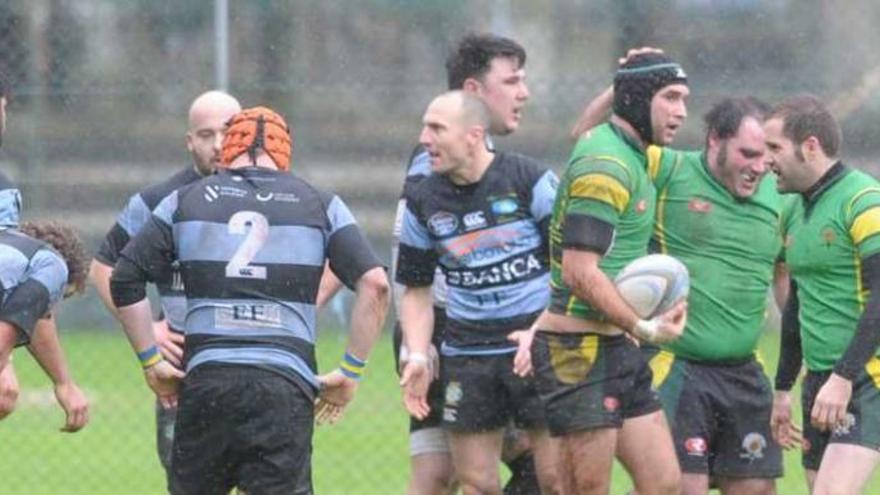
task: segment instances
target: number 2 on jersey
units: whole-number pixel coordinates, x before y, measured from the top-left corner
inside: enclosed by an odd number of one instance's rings
[[[225,273],[227,277],[236,278],[266,279],[266,267],[250,265],[250,263],[268,239],[269,233],[269,222],[263,214],[252,211],[241,211],[233,214],[228,223],[228,230],[229,234],[245,235],[244,241],[239,246],[226,266]]]

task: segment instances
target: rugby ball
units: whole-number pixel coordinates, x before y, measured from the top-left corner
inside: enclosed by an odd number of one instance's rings
[[[687,298],[689,291],[689,275],[686,267],[678,260],[671,256],[660,254],[653,254],[636,259],[626,266],[616,277],[614,282],[623,299],[627,302],[640,318],[648,319],[663,313],[679,302]]]

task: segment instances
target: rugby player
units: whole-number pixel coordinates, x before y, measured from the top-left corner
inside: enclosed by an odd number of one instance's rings
[[[109,283],[113,268],[122,250],[150,218],[152,211],[164,197],[180,187],[212,174],[220,163],[223,134],[227,121],[241,110],[239,102],[229,94],[219,91],[208,91],[198,96],[191,104],[188,114],[188,129],[186,133],[186,145],[193,161],[162,182],[148,187],[133,195],[109,231],[91,264],[90,278],[99,296],[109,311],[118,319],[118,314],[111,298]],[[155,337],[165,358],[173,365],[181,368],[183,355],[183,333],[186,304],[179,271],[175,269],[168,280],[157,281],[162,317],[153,323]],[[166,473],[166,479],[170,480],[171,447],[173,442],[176,408],[163,408],[158,402],[156,408],[156,432],[158,457]]]
[[[27,345],[30,352],[53,382],[56,399],[67,415],[62,431],[75,433],[89,422],[89,405],[86,397],[71,377],[57,334],[54,312],[60,300],[84,292],[87,260],[82,242],[71,228],[54,222],[26,222],[18,229],[3,229],[0,233],[0,278],[3,287],[0,305],[0,369],[7,367],[13,348],[20,345]]]
[[[653,146],[648,148],[649,173],[659,193],[652,250],[677,257],[688,266],[692,277],[688,321],[682,338],[665,346],[659,354],[654,346],[645,346],[654,375],[654,382],[672,427],[673,437],[682,471],[683,494],[706,494],[711,482],[724,493],[773,494],[773,479],[782,475],[781,451],[768,426],[773,403],[771,386],[755,356],[766,309],[766,295],[772,281],[779,306],[783,306],[789,278],[781,261],[783,198],[776,192],[775,177],[766,175],[763,121],[770,108],[755,98],[726,98],[714,105],[704,117],[707,132],[705,151],[686,152]],[[613,88],[591,101],[574,130],[581,133],[600,121],[613,99]]]
[[[287,125],[277,113],[261,106],[236,113],[225,132],[222,159],[226,170],[178,189],[162,200],[137,236],[123,250],[111,277],[111,293],[133,347],[142,363],[147,381],[164,405],[175,405],[182,372],[163,359],[152,333],[150,309],[143,290],[147,280],[165,280],[178,261],[188,306],[185,322],[186,374],[182,384],[173,451],[171,492],[175,494],[221,494],[235,486],[248,493],[311,493],[311,441],[317,396],[319,413],[336,419],[352,398],[384,320],[390,291],[384,269],[361,233],[347,207],[337,196],[321,192],[289,172],[292,143]],[[349,343],[339,369],[319,378],[315,366],[315,301],[326,260],[337,277],[356,292]]]
[[[525,79],[526,52],[520,44],[511,39],[489,34],[470,34],[462,38],[448,56],[446,67],[449,90],[462,90],[483,100],[491,114],[490,135],[501,136],[511,134],[518,128],[524,106],[530,95]],[[447,438],[442,426],[443,390],[440,380],[434,380],[429,387],[428,398],[430,412],[424,420],[410,416],[410,450],[411,470],[408,493],[415,495],[447,494],[455,491],[454,476]],[[533,457],[530,451],[527,436],[513,426],[507,428],[502,457],[511,472],[511,478],[503,489],[506,495],[535,493],[538,489]],[[396,267],[402,218],[406,210],[407,193],[431,173],[429,153],[419,144],[410,156],[404,185],[398,205],[392,244],[392,272]],[[442,361],[438,351],[443,338],[446,321],[446,287],[443,272],[438,268],[435,274],[432,292],[434,308],[434,328],[428,356],[437,377]],[[402,339],[399,318],[399,303],[404,287],[396,282],[394,304],[398,314],[394,335],[395,355],[399,357],[398,369],[407,362],[407,348],[400,346]]]
[[[651,372],[644,357],[626,334],[654,343],[672,341],[681,335],[687,316],[684,302],[652,320],[641,320],[619,295],[611,280],[626,263],[646,254],[654,223],[656,192],[648,167],[647,146],[670,144],[686,117],[687,79],[682,67],[661,53],[640,53],[627,58],[615,74],[613,112],[609,122],[600,126],[578,141],[559,186],[550,227],[551,271],[551,303],[533,326],[537,331],[530,351],[551,434],[562,439],[561,468],[566,492],[598,495],[609,491],[612,461],[616,453],[631,475],[640,494],[672,494],[680,491],[680,473],[669,431],[657,396],[651,389]]]
[[[880,359],[877,355],[880,333],[880,260],[880,183],[871,176],[847,166],[838,158],[842,139],[839,124],[820,100],[808,94],[788,98],[775,107],[765,126],[769,164],[776,177],[779,192],[796,193],[791,202],[791,214],[786,215],[785,260],[791,274],[791,287],[782,322],[782,336],[772,426],[783,443],[792,435],[790,392],[804,361],[808,369],[802,385],[803,433],[802,463],[813,495],[861,493],[880,459],[880,422],[876,419],[880,406]]]
[[[533,160],[522,155],[492,151],[486,141],[493,116],[482,99],[463,91],[451,91],[435,98],[425,112],[420,142],[428,152],[432,174],[407,191],[396,278],[406,288],[400,302],[400,318],[409,357],[403,372],[404,400],[409,413],[423,419],[432,411],[426,399],[430,375],[426,357],[434,328],[431,286],[437,266],[443,270],[447,287],[447,323],[441,347],[444,363],[440,370],[444,394],[443,423],[449,433],[452,461],[463,493],[501,494],[497,468],[501,455],[504,429],[511,419],[531,435],[541,492],[557,493],[556,449],[545,428],[542,409],[532,378],[517,377],[513,372],[513,358],[517,347],[506,339],[510,332],[529,327],[548,302],[547,224],[557,182],[554,174]]]

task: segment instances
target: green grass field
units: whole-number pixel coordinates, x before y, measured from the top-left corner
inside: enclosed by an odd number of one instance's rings
[[[121,334],[105,332],[71,332],[62,336],[75,376],[92,400],[92,421],[84,431],[73,435],[57,432],[63,421],[47,380],[24,351],[17,352],[15,361],[23,391],[17,411],[0,425],[0,492],[8,495],[113,494],[139,495],[164,493],[164,478],[154,450],[155,427],[152,396],[144,384],[135,359]],[[338,425],[317,427],[314,444],[313,471],[316,494],[384,494],[403,493],[408,472],[407,437],[407,419],[401,406],[390,346],[387,334],[371,357],[368,373],[353,405]],[[806,493],[797,452],[786,454],[786,475],[778,484],[779,494]],[[342,354],[343,339],[329,331],[319,341],[319,360],[324,370],[334,365]],[[776,364],[775,336],[762,340],[762,351],[768,363]],[[615,469],[613,494],[627,492],[629,482],[624,471]],[[866,493],[880,493],[880,479],[876,478]]]

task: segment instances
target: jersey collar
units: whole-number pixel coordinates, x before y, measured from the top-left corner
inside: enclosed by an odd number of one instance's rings
[[[841,161],[837,161],[815,184],[802,193],[805,204],[809,207],[816,203],[819,197],[834,184],[842,178],[850,170]]]
[[[642,157],[646,156],[645,147],[638,141],[628,134],[620,127],[612,122],[608,122],[611,129],[615,134]]]

